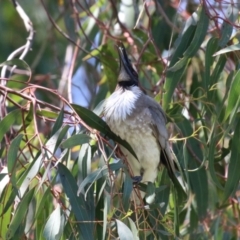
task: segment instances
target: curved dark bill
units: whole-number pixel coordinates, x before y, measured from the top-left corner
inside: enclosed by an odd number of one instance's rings
[[[131,79],[132,80],[135,82],[138,82],[138,76],[137,72],[133,69],[132,65],[128,57],[124,46],[121,42],[117,44],[117,48],[119,55],[120,65],[120,69],[123,68],[127,73]]]

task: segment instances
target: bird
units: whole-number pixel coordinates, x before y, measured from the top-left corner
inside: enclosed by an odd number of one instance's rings
[[[137,156],[137,160],[125,147],[120,146],[121,151],[126,157],[130,171],[134,177],[140,177],[141,182],[146,183],[150,182],[154,183],[158,174],[160,164],[163,164],[167,169],[170,178],[172,178],[177,168],[175,157],[170,147],[168,132],[166,126],[167,121],[165,113],[159,103],[145,93],[139,86],[139,80],[137,71],[129,59],[123,43],[118,43],[116,47],[118,51],[119,59],[119,72],[117,80],[117,84],[115,90],[107,99],[104,106],[104,114],[105,120],[111,130],[122,139],[128,142]],[[141,197],[144,198],[145,193],[141,191]]]

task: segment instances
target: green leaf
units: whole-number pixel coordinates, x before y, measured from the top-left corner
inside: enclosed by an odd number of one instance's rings
[[[100,46],[99,47],[92,50],[89,54],[85,56],[82,60],[85,61],[93,57],[97,57],[97,56],[101,55],[102,48],[103,50],[105,47],[105,45],[102,45]]]
[[[221,75],[224,68],[225,64],[227,60],[226,56],[222,55],[218,60],[211,76],[209,80],[209,86],[211,86],[215,85],[218,81]],[[210,95],[210,99],[213,99],[214,94],[212,94],[209,90],[208,94],[208,98]]]
[[[173,197],[174,207],[175,205],[174,210],[174,233],[177,235],[175,236],[179,236],[180,223],[179,222],[179,208],[178,197],[177,192],[174,188],[173,191]]]
[[[107,136],[113,140],[117,142],[123,146],[137,159],[137,157],[132,148],[127,142],[123,140],[118,136],[112,132],[107,124],[99,117],[91,111],[85,108],[78,105],[72,104],[71,105],[73,108],[84,122],[89,126],[95,129],[96,129]]]
[[[91,137],[85,134],[77,134],[72,136],[66,140],[62,142],[61,146],[64,148],[71,148],[75,146],[84,144],[85,143],[89,143],[89,142],[91,139]]]
[[[75,180],[70,172],[63,164],[59,163],[58,166],[58,170],[62,184],[67,196],[68,196],[71,206],[73,212],[78,222],[78,226],[80,230],[82,236],[84,240],[93,239],[93,232],[94,234],[93,227],[94,227],[93,220],[95,219],[91,219],[91,214],[89,214],[91,210],[88,204],[84,199],[83,195],[81,193],[78,197],[77,194],[77,185]],[[93,208],[92,211],[94,210]]]
[[[228,176],[224,190],[224,201],[222,202],[225,202],[231,194],[235,193],[236,190],[239,184],[240,176],[239,172],[240,166],[240,150],[239,146],[240,132],[240,116],[238,115],[237,121],[237,125],[235,129],[234,134],[231,145],[231,154],[230,161],[228,169]]]
[[[211,67],[214,62],[214,60],[213,53],[217,50],[218,44],[218,39],[213,37],[208,41],[206,48],[205,61],[205,68],[203,80],[204,89],[207,91],[209,87],[210,83],[210,81]]]
[[[2,120],[1,122],[0,120],[0,142],[1,142],[4,136],[9,130],[16,121],[16,118],[17,120],[20,115],[21,117],[21,109],[18,109],[14,110],[7,114],[7,116],[5,116]]]
[[[206,13],[204,8],[200,8],[202,9],[199,9],[199,18],[194,36],[191,42],[191,43],[184,54],[184,56],[191,57],[193,57],[199,49],[202,43],[205,38],[208,28],[209,23],[209,19]]]
[[[208,205],[208,184],[206,171],[203,167],[199,168],[202,163],[202,162],[198,162],[197,159],[203,161],[203,153],[198,141],[194,138],[190,137],[193,133],[192,127],[189,121],[185,118],[185,120],[180,123],[177,123],[177,126],[181,129],[182,135],[186,137],[188,136],[189,137],[187,141],[186,140],[187,148],[186,154],[188,155],[187,158],[192,160],[188,162],[188,169],[190,170],[195,169],[199,169],[198,170],[191,172],[188,173],[192,192],[195,194],[197,205],[197,211],[200,219],[204,217],[206,213]],[[195,160],[195,156],[198,158],[196,159]]]
[[[52,119],[56,119],[57,118],[59,114],[58,113],[43,109],[39,110],[36,111],[37,115],[44,117],[51,118]]]
[[[34,159],[31,163],[26,171],[26,172],[23,176],[24,179],[23,180],[21,185],[19,189],[19,192],[20,196],[23,196],[28,187],[32,180],[37,174],[39,171],[42,164],[43,158],[44,158],[41,153],[37,158],[36,160]]]
[[[238,7],[234,4],[227,4],[226,9],[224,9],[224,21],[221,28],[221,37],[219,40],[219,46],[222,47],[226,45],[230,39],[232,34],[233,28],[232,22],[233,24],[237,19],[239,15],[238,16],[239,11]]]
[[[126,213],[129,209],[130,200],[129,202],[129,200],[132,192],[133,190],[133,181],[129,174],[127,173],[129,172],[125,172],[125,176],[124,181],[123,190],[122,201],[123,207]]]
[[[16,178],[15,180],[16,174],[16,166],[19,147],[20,144],[23,136],[22,134],[19,134],[12,142],[8,151],[7,160],[8,171],[10,174],[12,183],[15,187],[16,183]]]
[[[41,214],[43,212],[46,205],[46,201],[48,201],[48,196],[51,194],[50,189],[51,191],[50,187],[47,187],[47,188],[42,196],[41,200],[40,200],[36,210],[35,219],[37,220]]]
[[[199,19],[195,18],[195,12],[192,17],[194,19],[191,24],[179,39],[177,39],[178,45],[171,60],[169,68],[167,72],[166,79],[164,86],[165,92],[163,96],[163,109],[166,110],[171,100],[173,92],[181,78],[187,66],[189,59],[194,56],[199,49],[206,35],[208,27],[209,20],[203,8],[198,11]],[[197,27],[195,25],[197,19]]]
[[[4,203],[4,207],[1,214],[5,214],[9,209],[10,208],[11,210],[12,203],[13,205],[15,199],[17,195],[17,191],[16,187],[9,184],[8,184],[6,188],[5,187],[7,193],[9,191],[9,187],[11,189],[11,193],[9,197],[8,195],[8,199],[7,197],[6,199],[4,194],[3,198],[4,199],[0,199],[5,201]],[[0,197],[2,198],[2,196]]]
[[[240,44],[237,44],[228,46],[227,47],[220,50],[216,52],[213,56],[217,56],[223,54],[231,52],[239,51],[240,49]]]
[[[19,204],[15,213],[9,226],[9,228],[6,237],[7,239],[11,239],[13,237],[16,239],[18,239],[18,236],[15,236],[15,233],[22,222],[26,216],[28,208],[29,205],[33,197],[33,196],[35,189],[33,188],[27,193],[23,197],[19,203]]]
[[[171,101],[172,95],[185,70],[187,66],[185,65],[183,68],[178,70],[174,72],[171,71],[167,71],[165,85],[164,83],[164,88],[165,92],[163,95],[163,108],[164,110],[168,109],[169,104]],[[194,35],[195,29],[196,31],[196,26],[192,25],[184,32],[184,34],[176,40],[180,42],[179,43],[173,55],[170,63],[169,68],[173,66],[177,63],[177,61],[183,57],[183,54],[188,47]]]
[[[55,123],[52,129],[52,131],[50,135],[51,136],[52,136],[62,127],[63,123],[64,113],[64,109],[62,108],[58,116],[58,118],[57,118]]]
[[[44,228],[43,232],[43,236],[44,236],[46,240],[57,240],[61,238],[56,236],[60,235],[59,234],[61,229],[61,209],[59,205],[59,203],[56,208],[51,214]]]
[[[228,101],[225,113],[224,121],[228,118],[231,113],[234,112],[234,109],[238,109],[240,102],[240,71],[239,69],[235,75],[230,88],[228,97]]]
[[[105,165],[100,169],[97,169],[97,170],[87,175],[85,179],[82,181],[80,185],[77,193],[78,195],[82,192],[86,185],[87,185],[94,182],[103,177],[108,175],[109,173],[109,168],[111,171],[115,171],[125,167],[125,165],[123,165],[122,161],[118,161],[117,163],[113,163],[108,165],[109,166]]]
[[[87,177],[89,173],[90,175],[91,169],[92,151],[92,147],[88,144],[83,144],[80,149],[78,160],[79,178],[80,181],[86,177]]]
[[[12,218],[12,209],[10,206],[13,206],[11,205],[6,209],[6,205],[9,201],[9,197],[10,199],[13,191],[12,184],[8,184],[8,185],[4,190],[6,191],[2,192],[1,191],[0,208],[0,238],[4,239],[6,238],[6,234],[8,230],[9,224]],[[12,204],[14,200],[14,198],[11,203]]]
[[[54,151],[55,153],[57,149],[66,135],[70,126],[67,125],[63,127],[58,136],[58,138],[56,142]]]
[[[215,162],[215,158],[214,158],[217,142],[219,139],[216,135],[215,137],[215,133],[213,133],[209,142],[210,143],[209,146],[209,152],[208,156],[209,162],[209,168],[210,174],[212,178],[212,179],[216,185],[216,186],[222,190],[223,190],[223,187],[220,182],[218,178],[217,179],[217,175],[214,167]]]

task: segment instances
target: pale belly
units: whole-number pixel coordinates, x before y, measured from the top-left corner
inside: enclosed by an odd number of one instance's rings
[[[107,123],[113,132],[129,143],[138,157],[138,160],[123,147],[121,148],[128,161],[131,172],[133,176],[142,176],[142,182],[154,182],[157,176],[159,161],[160,163],[160,146],[157,141],[152,132],[152,116],[148,108],[144,106],[145,101],[149,101],[138,87],[136,86],[125,90],[120,88],[113,93],[106,102],[105,109],[105,118]],[[138,107],[136,107],[136,103],[138,103]]]
[[[138,118],[133,119],[131,118],[127,119],[123,122],[116,121],[112,121],[108,122],[109,125],[112,131],[130,144],[139,159],[137,160],[128,150],[121,146],[121,150],[126,157],[130,166],[130,171],[133,176],[142,176],[142,182],[154,182],[157,176],[159,161],[160,163],[160,148],[155,137],[153,136],[151,128],[147,117],[145,118],[147,121],[143,122],[142,117],[146,116],[146,113],[142,113]]]

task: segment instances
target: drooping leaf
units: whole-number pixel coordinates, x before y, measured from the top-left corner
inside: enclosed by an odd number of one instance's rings
[[[137,157],[132,148],[127,142],[123,140],[118,136],[112,132],[107,124],[99,117],[91,111],[85,108],[78,105],[72,104],[71,105],[84,122],[88,124],[87,125],[95,129],[96,129],[107,136],[113,140],[117,142],[123,146],[127,149],[128,149],[131,154],[137,158]]]
[[[50,135],[51,136],[52,136],[62,127],[64,115],[64,110],[62,107],[61,111],[60,111],[55,123],[52,129],[52,131]]]
[[[92,214],[90,214],[90,211],[94,211],[94,209],[90,209],[88,204],[84,199],[83,195],[81,193],[78,197],[77,194],[77,185],[75,180],[70,172],[63,164],[59,163],[58,166],[58,170],[63,187],[69,199],[71,206],[73,212],[78,222],[78,226],[80,230],[82,237],[83,240],[93,239],[93,233],[94,233],[93,229],[94,225],[92,221],[95,219],[91,219]]]
[[[200,219],[204,217],[206,213],[208,205],[208,189],[207,184],[208,186],[206,170],[202,167],[199,166],[202,164],[203,159],[203,155],[200,145],[199,147],[199,143],[195,138],[191,137],[186,141],[188,151],[185,153],[188,154],[188,159],[193,159],[190,161],[188,161],[188,167],[191,171],[192,170],[196,169],[196,171],[192,171],[188,173],[190,182],[191,188],[196,197],[197,207],[197,211]],[[194,133],[193,132],[192,128],[188,120],[186,119],[180,123],[177,123],[178,127],[181,129],[183,136],[190,136]],[[196,158],[198,159],[194,159],[194,156],[198,157]]]
[[[237,109],[239,107],[240,101],[240,71],[239,69],[235,75],[230,88],[228,96],[228,101],[226,109],[225,114],[224,120],[226,120],[233,111],[234,113],[234,109]]]
[[[239,184],[240,176],[239,172],[240,166],[240,160],[239,162],[240,156],[239,140],[240,138],[240,117],[238,116],[237,120],[237,124],[235,129],[234,134],[231,145],[231,154],[230,161],[228,169],[228,176],[224,190],[224,202],[223,200],[224,203],[233,192],[234,194]]]
[[[184,72],[190,58],[194,56],[199,49],[205,37],[208,28],[209,20],[203,8],[200,8],[198,12],[199,17],[195,17],[196,13],[192,15],[193,20],[191,24],[185,31],[181,37],[177,41],[179,42],[177,47],[172,58],[167,74],[166,79],[164,86],[165,92],[163,96],[163,109],[167,109],[171,99],[173,93],[181,77]],[[197,26],[195,25],[197,20]]]
[[[33,160],[26,171],[22,177],[23,177],[22,183],[19,189],[19,192],[20,196],[23,196],[27,189],[29,185],[32,180],[37,174],[39,171],[43,161],[43,157],[41,153],[37,158]]]
[[[129,209],[130,199],[131,194],[133,190],[133,181],[129,174],[126,172],[125,171],[125,175],[123,189],[122,201],[123,207],[126,213]]]
[[[16,185],[15,173],[16,171],[17,158],[19,151],[19,146],[21,142],[23,135],[21,134],[19,134],[12,142],[8,151],[7,162],[8,167],[8,171],[10,174],[13,185]]]
[[[1,192],[1,196],[0,203],[1,201],[0,208],[0,237],[3,239],[5,239],[6,235],[8,230],[9,224],[12,218],[12,209],[11,207],[14,200],[14,199],[9,201],[9,200],[11,197],[13,190],[11,183],[10,185],[9,183],[7,187],[6,187],[4,192]],[[11,204],[6,209],[6,204],[9,202],[11,202]]]
[[[17,118],[19,118],[20,115],[21,117],[21,109],[17,109],[15,110],[14,110],[7,114],[8,115],[4,117],[0,122],[0,142],[1,142],[5,134],[9,131],[10,127],[14,124]]]
[[[219,55],[231,52],[239,51],[240,49],[240,44],[237,44],[228,46],[227,47],[222,49],[218,51],[213,54],[214,57]]]
[[[59,205],[59,203],[56,208],[51,214],[48,220],[47,221],[43,231],[43,236],[44,236],[46,240],[56,240],[60,239],[59,233],[61,228],[61,209]]]
[[[221,32],[221,36],[219,40],[219,45],[220,47],[224,47],[227,44],[231,37],[233,30],[233,26],[234,25],[230,24],[235,22],[239,15],[238,16],[239,11],[238,7],[234,4],[229,4],[225,7],[228,9],[225,9],[224,14],[224,22],[222,23]]]
[[[19,237],[14,235],[16,234],[15,233],[25,217],[26,217],[27,212],[30,201],[32,200],[35,189],[34,188],[27,192],[23,197],[19,203],[19,204],[15,213],[14,217],[13,217],[8,229],[6,236],[7,239],[10,239],[15,236],[15,239],[16,239]]]
[[[122,161],[118,161],[120,162],[110,164],[107,166],[108,165],[104,165],[101,169],[97,169],[97,170],[87,175],[87,176],[81,183],[78,190],[78,196],[81,193],[87,184],[92,183],[105,176],[109,173],[109,168],[112,171],[120,170],[119,169],[124,167]]]
[[[118,235],[119,237],[119,239],[124,240],[134,240],[133,234],[132,233],[128,226],[119,220],[117,219],[115,220],[116,222]]]
[[[205,67],[203,81],[203,85],[205,90],[208,91],[209,86],[212,84],[210,80],[211,72],[211,68],[214,61],[213,53],[217,50],[218,44],[218,39],[213,37],[214,38],[209,39],[209,40],[206,47],[205,62]]]

